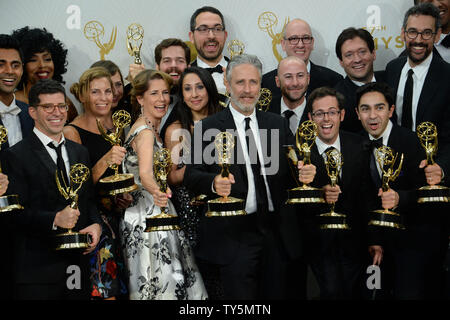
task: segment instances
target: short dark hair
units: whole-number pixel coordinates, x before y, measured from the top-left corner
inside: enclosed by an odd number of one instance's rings
[[[169,38],[163,40],[156,46],[154,51],[155,61],[157,65],[159,65],[162,59],[162,50],[173,46],[178,46],[182,47],[185,53],[186,64],[190,63],[191,56],[191,52],[189,47],[185,42],[180,39],[174,38]]]
[[[32,86],[29,92],[28,98],[30,107],[36,107],[40,102],[39,95],[44,94],[48,94],[63,93],[65,101],[66,99],[66,93],[64,88],[61,83],[53,79],[44,79],[40,80]]]
[[[203,84],[207,92],[208,96],[208,105],[207,103],[208,116],[213,114],[221,110],[219,102],[219,96],[215,82],[210,73],[205,69],[198,67],[190,67],[185,69],[180,78],[179,83],[179,90],[178,94],[180,98],[178,102],[177,111],[177,117],[181,124],[182,128],[190,131],[193,124],[194,124],[191,111],[184,101],[183,96],[183,81],[187,74],[195,74],[199,77]]]
[[[329,87],[319,87],[312,91],[310,95],[308,96],[306,100],[307,100],[305,110],[308,113],[312,113],[313,109],[313,103],[317,100],[328,96],[332,96],[336,98],[338,103],[339,110],[340,110],[344,109],[345,105],[345,97],[339,92],[333,88]]]
[[[22,64],[24,60],[22,49],[21,51],[21,49],[19,41],[10,35],[4,34],[0,34],[0,48],[3,49],[13,49],[17,51],[18,51]]]
[[[434,18],[435,20],[435,30],[433,31],[437,31],[440,27],[440,22],[439,9],[431,3],[426,2],[424,3],[420,3],[414,6],[407,10],[404,17],[403,25],[403,29],[406,30],[408,18],[412,15],[421,15],[430,16]]]
[[[373,92],[377,92],[382,94],[385,98],[389,105],[389,109],[391,106],[395,104],[395,102],[394,97],[392,93],[392,89],[385,83],[381,82],[372,82],[359,87],[356,91],[357,105],[357,109],[359,108],[359,104],[362,96],[367,93]]]
[[[24,64],[28,63],[34,54],[48,51],[51,55],[54,66],[54,70],[53,79],[58,81],[64,83],[62,75],[67,72],[67,59],[66,61],[67,51],[61,41],[54,38],[53,34],[47,31],[45,28],[41,29],[37,28],[31,29],[27,26],[13,31],[12,36],[19,41],[24,54]],[[18,89],[22,89],[24,84],[28,79],[28,75],[25,67],[22,79],[18,86]]]
[[[372,52],[374,51],[375,47],[374,41],[372,35],[366,30],[361,28],[357,29],[353,27],[351,27],[343,30],[337,39],[335,49],[337,57],[342,61],[342,46],[345,41],[353,39],[357,37],[361,38],[367,45],[371,53]]]
[[[190,31],[193,32],[194,32],[196,25],[196,19],[198,15],[204,12],[208,12],[219,15],[221,19],[223,28],[225,29],[225,23],[224,18],[221,12],[217,9],[213,7],[209,6],[203,6],[195,11],[191,17],[190,22]]]

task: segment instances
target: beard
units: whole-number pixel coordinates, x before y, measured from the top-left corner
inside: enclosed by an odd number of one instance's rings
[[[408,56],[411,61],[416,64],[419,64],[425,60],[431,54],[431,50],[430,47],[422,44],[410,43],[410,44],[407,48],[407,50]],[[426,48],[425,52],[424,52],[423,56],[419,57],[414,57],[412,53],[411,47],[413,47],[414,46],[418,46]]]
[[[216,53],[205,53],[205,52],[201,46],[200,46],[196,43],[194,43],[196,50],[199,56],[201,56],[204,60],[209,61],[215,61],[222,55],[223,47],[222,45],[221,47],[218,41],[208,41],[204,43],[205,47],[207,43],[214,43],[217,45],[218,49]]]
[[[244,113],[252,113],[255,108],[259,99],[259,94],[258,96],[253,103],[249,104],[245,104],[241,103],[233,92],[234,91],[230,90],[230,100],[234,106],[238,108]]]
[[[294,103],[298,102],[303,99],[303,98],[305,95],[307,90],[306,90],[302,93],[301,94],[298,98],[291,95],[286,88],[286,87],[283,86],[281,89],[283,97],[285,97],[289,102]]]

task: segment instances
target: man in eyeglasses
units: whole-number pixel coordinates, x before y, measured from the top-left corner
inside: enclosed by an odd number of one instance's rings
[[[281,41],[281,45],[287,56],[295,56],[303,60],[307,66],[307,70],[310,76],[310,81],[306,96],[307,96],[316,88],[324,86],[334,87],[343,77],[338,73],[328,68],[314,64],[310,60],[310,56],[314,48],[314,38],[309,25],[306,21],[299,19],[294,19],[287,24],[283,34],[283,38]],[[263,75],[262,82],[262,88],[268,88],[272,93],[274,99],[281,96],[281,92],[275,82],[275,77],[277,74],[277,69],[275,69]]]
[[[358,29],[351,27],[342,31],[337,39],[335,51],[340,63],[346,74],[345,78],[337,83],[335,89],[345,96],[345,105],[346,115],[344,120],[341,124],[341,129],[352,132],[360,133],[363,129],[355,111],[357,106],[356,99],[356,90],[361,86],[368,83],[378,81],[384,81],[384,71],[374,72],[374,62],[376,58],[375,44],[371,34],[367,30],[360,28]]]
[[[65,91],[61,84],[53,79],[39,80],[29,91],[29,113],[35,123],[34,131],[17,144],[5,151],[4,158],[4,169],[10,179],[9,188],[13,194],[17,194],[24,208],[23,212],[16,215],[13,220],[14,236],[8,243],[14,245],[14,272],[13,276],[14,286],[13,295],[15,299],[36,300],[89,299],[89,262],[86,254],[95,249],[101,233],[100,218],[98,214],[93,196],[93,187],[91,179],[84,182],[78,193],[78,209],[72,208],[58,190],[55,176],[56,172],[66,172],[64,179],[69,185],[70,167],[75,164],[83,164],[90,168],[89,154],[85,147],[64,138],[62,131],[67,118],[67,109]],[[92,241],[84,252],[68,250],[64,252],[55,250],[55,235],[73,229],[91,236]]]
[[[190,22],[190,29],[189,36],[190,40],[194,45],[197,52],[197,59],[192,62],[191,66],[196,66],[207,69],[211,74],[216,84],[219,94],[225,94],[226,90],[224,82],[223,71],[227,66],[229,59],[222,54],[227,37],[227,32],[225,28],[225,22],[222,13],[216,8],[208,6],[204,6],[196,10],[191,17]]]

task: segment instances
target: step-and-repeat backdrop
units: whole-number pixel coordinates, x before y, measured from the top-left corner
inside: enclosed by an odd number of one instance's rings
[[[134,23],[141,24],[144,34],[141,56],[146,67],[154,68],[154,48],[163,38],[176,37],[188,42],[189,23],[191,15],[197,8],[207,5],[216,7],[223,13],[228,34],[227,42],[236,39],[244,43],[246,53],[256,54],[263,62],[264,72],[272,70],[284,55],[280,43],[284,25],[290,20],[297,18],[305,19],[311,26],[315,42],[315,48],[310,59],[317,64],[323,65],[343,74],[334,50],[337,37],[342,30],[350,26],[367,28],[372,34],[376,43],[377,57],[374,69],[381,70],[404,49],[404,44],[400,36],[404,13],[413,4],[413,0],[249,0],[123,0],[0,0],[0,10],[2,17],[0,24],[0,33],[10,33],[14,30],[27,25],[31,27],[44,27],[64,43],[68,51],[68,70],[64,77],[67,88],[94,62],[100,59],[112,60],[120,67],[124,76],[128,73],[128,65],[134,61],[127,51],[127,28]]]

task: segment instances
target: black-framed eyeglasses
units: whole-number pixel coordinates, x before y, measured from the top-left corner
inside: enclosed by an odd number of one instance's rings
[[[423,40],[428,40],[432,38],[436,33],[429,29],[423,30],[425,31],[420,32],[415,29],[410,29],[405,31],[406,34],[409,39],[413,40],[417,38],[419,34],[420,34]]]
[[[57,107],[61,113],[67,112],[69,108],[70,107],[66,104],[43,104],[39,105],[36,105],[36,107],[42,107],[43,110],[47,113],[53,113]]]
[[[321,111],[317,111],[310,114],[315,118],[320,119],[323,119],[327,114],[330,118],[334,118],[342,111],[338,110],[331,110],[327,112]]]
[[[293,36],[286,39],[285,37],[285,40],[289,41],[289,44],[293,45],[297,45],[299,42],[301,40],[303,44],[310,44],[312,41],[313,37],[311,36],[305,36],[301,37]]]
[[[219,34],[223,32],[224,32],[225,28],[223,26],[219,25],[212,27],[208,27],[203,25],[194,29],[194,31],[196,31],[203,35],[205,35],[209,33],[209,31],[212,31],[214,35],[215,34]]]

